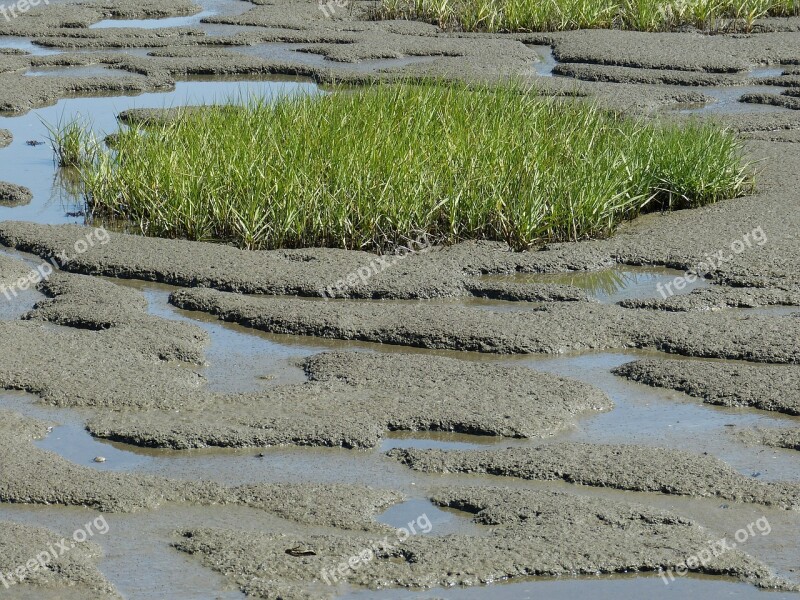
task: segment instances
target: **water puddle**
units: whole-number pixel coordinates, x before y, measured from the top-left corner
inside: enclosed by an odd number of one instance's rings
[[[548,77],[553,77],[553,71],[558,62],[555,60],[552,47],[545,45],[529,45],[528,48],[535,50],[540,60],[534,63],[534,68],[539,76]]]
[[[35,196],[30,204],[14,208],[0,207],[0,219],[21,220],[52,224],[63,223],[83,223],[83,201],[75,184],[54,166],[52,150],[47,142],[49,137],[47,124],[55,125],[76,118],[90,121],[95,131],[101,136],[118,130],[119,126],[115,116],[121,111],[133,108],[160,108],[240,100],[258,96],[269,99],[299,93],[316,93],[318,88],[315,84],[292,78],[272,78],[268,81],[196,81],[178,82],[173,91],[161,93],[148,93],[135,96],[85,97],[60,100],[57,104],[14,117],[0,117],[0,128],[10,129],[14,137],[13,145],[0,151],[0,181],[7,181],[29,187]],[[26,145],[29,140],[43,143],[37,146]]]
[[[754,86],[712,87],[700,86],[686,89],[712,97],[716,101],[705,104],[676,104],[669,109],[676,110],[681,113],[727,114],[773,112],[787,109],[774,106],[739,102],[742,96],[753,93],[760,94],[780,94],[785,88],[774,86],[764,86],[756,85]]]
[[[30,39],[22,37],[12,36],[0,36],[0,48],[6,48],[26,51],[27,52],[32,55],[40,56],[60,54],[62,51],[44,47],[33,43]]]
[[[159,317],[191,323],[204,329],[209,335],[210,343],[205,350],[207,365],[199,371],[206,377],[209,390],[227,393],[241,393],[262,391],[266,386],[304,382],[306,378],[302,368],[296,364],[305,357],[325,351],[328,347],[314,344],[314,338],[304,339],[299,336],[293,346],[272,341],[268,335],[253,335],[252,330],[224,323],[210,315],[179,310],[169,303],[169,294],[178,288],[171,286],[127,280],[113,280],[109,281],[139,290],[144,294],[148,302],[148,313]]]
[[[779,68],[773,67],[766,66],[762,67],[756,67],[751,69],[747,75],[751,78],[768,78],[779,77],[783,75],[785,69],[778,67]]]
[[[90,29],[125,28],[157,29],[161,28],[178,27],[184,27],[196,25],[200,23],[201,19],[216,15],[211,11],[203,11],[195,15],[152,19],[108,19],[100,21],[89,26]]]
[[[682,277],[685,273],[677,270],[658,267],[641,267],[625,265],[618,265],[611,268],[598,271],[577,271],[565,273],[542,274],[536,273],[518,273],[506,275],[489,275],[481,278],[488,281],[524,284],[554,284],[574,286],[585,290],[593,297],[603,303],[615,303],[628,299],[651,298],[665,297],[660,291],[668,284],[672,284],[676,277]],[[703,279],[698,279],[693,282],[687,282],[683,290],[674,290],[679,294],[685,294],[697,289],[710,286],[710,283]]]
[[[614,403],[614,409],[578,420],[576,428],[558,436],[553,440],[591,443],[636,444],[684,450],[699,455],[706,453],[722,460],[748,478],[758,472],[759,480],[800,480],[800,466],[795,451],[743,445],[732,434],[741,429],[756,427],[784,427],[796,425],[799,421],[797,417],[753,409],[714,406],[676,391],[643,385],[612,374],[612,369],[627,362],[645,358],[661,358],[665,355],[655,352],[634,351],[623,353],[592,352],[563,357],[530,357],[507,360],[505,364],[522,366],[585,382],[602,390]]]
[[[426,498],[414,498],[395,505],[376,517],[376,521],[398,528],[404,528],[412,535],[445,535],[453,533],[480,535],[485,533],[485,529],[472,522],[473,515],[461,511],[437,507]]]

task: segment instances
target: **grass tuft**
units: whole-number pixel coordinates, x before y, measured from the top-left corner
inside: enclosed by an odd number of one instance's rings
[[[800,0],[521,0],[383,0],[372,16],[378,19],[415,19],[434,23],[443,28],[467,31],[504,32],[526,32],[555,31],[596,28],[616,28],[644,31],[666,31],[686,26],[692,26],[707,31],[750,31],[757,19],[769,16],[786,17],[800,15]]]
[[[548,240],[573,240],[610,234],[618,223],[647,210],[699,206],[748,193],[753,181],[735,136],[710,125],[657,125],[619,116],[585,103],[544,100],[512,83],[497,87],[431,83],[378,84],[355,91],[339,89],[326,96],[296,96],[273,102],[253,99],[241,106],[219,106],[188,112],[172,122],[120,131],[113,150],[97,151],[93,160],[80,166],[89,208],[96,217],[134,222],[144,234],[229,242],[251,249],[318,246],[383,250],[423,234],[443,244],[470,239],[501,240],[520,250]]]
[[[95,159],[99,144],[92,131],[91,122],[79,119],[63,122],[63,116],[56,125],[44,123],[49,135],[49,139],[54,153],[56,163],[60,167],[78,167],[86,163],[90,163]]]

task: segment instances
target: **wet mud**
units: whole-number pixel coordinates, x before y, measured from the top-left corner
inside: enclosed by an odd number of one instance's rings
[[[183,532],[183,539],[176,543],[177,549],[200,557],[207,566],[228,574],[249,596],[261,598],[334,598],[335,584],[347,583],[375,588],[391,586],[422,588],[437,586],[472,585],[534,575],[549,576],[615,572],[624,570],[655,571],[671,569],[683,559],[674,547],[705,548],[712,543],[705,532],[695,524],[674,515],[639,506],[599,501],[560,493],[487,487],[437,490],[432,497],[434,503],[469,513],[487,531],[480,537],[417,534],[398,539],[353,538],[340,535],[311,536],[275,535],[216,529],[199,529]],[[784,587],[761,564],[735,550],[721,556],[701,569],[709,573],[724,573],[768,587]],[[308,550],[310,556],[293,557],[286,549],[300,547]],[[606,556],[615,547],[615,564],[608,564]],[[262,562],[245,560],[251,555],[267,559]]]
[[[647,385],[677,390],[701,399],[705,402],[725,406],[749,406],[762,410],[775,411],[796,416],[800,415],[800,370],[793,366],[780,367],[763,365],[755,366],[742,363],[729,363],[696,361],[646,360],[627,363],[614,370],[615,374]]]
[[[681,451],[630,445],[566,444],[549,444],[530,448],[513,448],[505,450],[477,451],[452,451],[409,449],[393,449],[388,455],[415,470],[437,473],[480,473],[534,480],[548,480],[559,479],[575,484],[637,491],[705,497],[716,497],[734,501],[776,506],[789,510],[800,510],[800,484],[777,482],[764,483],[743,476],[713,457],[689,454]]]

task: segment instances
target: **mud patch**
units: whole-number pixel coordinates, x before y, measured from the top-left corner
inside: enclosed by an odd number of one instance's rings
[[[33,197],[32,192],[26,187],[6,182],[0,181],[0,205],[11,207],[25,205],[30,203]]]
[[[646,360],[627,363],[614,370],[614,374],[648,385],[677,390],[694,397],[702,398],[704,402],[725,406],[746,406],[793,415],[800,415],[800,369],[793,366],[758,366],[736,363],[709,362],[705,361]]]
[[[385,431],[452,431],[477,435],[517,437],[542,437],[572,426],[576,417],[583,412],[610,408],[609,400],[590,386],[520,368],[480,365],[447,358],[398,354],[326,353],[309,358],[303,363],[309,380],[306,384],[277,386],[260,393],[231,396],[195,394],[191,403],[185,401],[179,415],[167,410],[151,410],[132,413],[111,413],[93,418],[88,425],[94,435],[137,445],[183,449],[208,446],[264,446],[284,444],[335,446],[351,448],[375,447]],[[421,382],[417,377],[421,371],[435,374]]]
[[[772,429],[760,429],[740,431],[736,433],[736,437],[742,441],[749,444],[759,444],[776,448],[781,448],[800,451],[800,428]]]
[[[676,314],[657,311],[634,311],[611,305],[596,305],[578,302],[544,305],[533,311],[511,313],[429,303],[328,303],[319,301],[297,302],[291,299],[244,296],[205,289],[180,290],[171,296],[171,303],[181,308],[208,312],[223,320],[268,332],[377,342],[429,348],[496,353],[557,353],[582,350],[638,347],[691,356],[728,358],[760,362],[793,363],[800,361],[800,350],[794,343],[795,336],[800,333],[800,318],[739,315],[725,312]],[[737,340],[748,339],[746,348]]]
[[[97,563],[101,556],[100,548],[95,544],[90,542],[76,543],[67,552],[50,562],[43,568],[37,566],[36,571],[28,571],[22,583],[12,578],[9,582],[3,594],[13,598],[19,597],[31,587],[36,588],[37,597],[82,598],[89,600],[98,600],[105,599],[122,600],[113,585],[107,581],[97,567]],[[31,559],[64,541],[65,535],[43,528],[3,521],[0,525],[0,546],[3,550],[0,560],[0,573],[5,575],[12,572],[21,565],[26,565]]]
[[[641,446],[568,443],[556,443],[543,446],[486,451],[455,451],[400,449],[391,450],[387,455],[418,471],[433,473],[481,473],[532,480],[562,480],[575,484],[643,492],[653,492],[700,497],[717,497],[734,501],[775,506],[790,510],[800,510],[800,485],[780,482],[764,483],[742,476],[724,463],[710,456],[695,455],[680,451]]]
[[[673,568],[690,552],[710,546],[709,534],[693,523],[669,513],[638,506],[586,498],[561,493],[488,487],[438,490],[432,496],[434,503],[475,514],[475,521],[487,529],[483,536],[413,534],[402,541],[340,535],[290,535],[214,529],[186,530],[175,548],[199,557],[205,565],[225,574],[249,596],[264,598],[331,598],[342,584],[375,588],[384,587],[428,588],[434,586],[477,585],[521,577],[608,573],[632,570],[651,571]],[[776,580],[765,566],[735,550],[714,558],[702,570],[708,574],[729,574],[760,585],[773,585]],[[354,560],[355,567],[347,567],[348,558],[374,549],[369,560]],[[293,557],[286,550],[300,546],[313,555]],[[614,558],[608,559],[612,547]]]

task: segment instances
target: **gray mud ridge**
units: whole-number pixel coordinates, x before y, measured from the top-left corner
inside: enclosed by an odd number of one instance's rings
[[[794,427],[788,428],[760,428],[738,431],[734,434],[738,439],[748,444],[758,444],[776,448],[780,448],[800,451],[800,428]]]
[[[333,598],[337,588],[330,584],[347,584],[375,589],[390,587],[419,588],[488,584],[500,580],[534,576],[552,577],[674,569],[692,554],[712,547],[715,536],[697,525],[673,514],[641,506],[547,491],[486,487],[435,490],[431,499],[437,504],[473,513],[475,522],[486,527],[484,536],[414,534],[402,541],[400,537],[381,538],[347,535],[292,535],[217,529],[186,530],[175,545],[179,550],[199,557],[205,565],[226,575],[249,596],[273,600]],[[791,589],[791,585],[777,580],[765,565],[738,551],[720,552],[697,569],[706,574],[732,576],[761,586]],[[373,552],[371,560],[355,561],[356,568],[337,571],[339,565],[367,551]],[[299,547],[313,553],[307,556],[291,556],[286,550]]]
[[[488,474],[530,480],[561,480],[575,484],[642,492],[654,492],[695,497],[714,497],[734,501],[774,506],[789,510],[800,510],[800,484],[783,482],[765,483],[743,476],[721,461],[711,456],[691,454],[683,451],[634,445],[588,444],[580,443],[556,443],[528,448],[515,448],[487,451],[453,451],[410,449],[393,449],[387,454],[414,470],[430,473],[459,473]]]
[[[687,294],[674,295],[664,299],[656,298],[625,299],[617,304],[626,308],[632,308],[670,311],[677,312],[721,310],[732,308],[755,308],[769,306],[800,306],[800,292],[765,288],[717,287],[697,289]]]
[[[785,93],[781,94],[752,93],[743,95],[740,100],[742,102],[756,104],[762,104],[776,106],[793,110],[800,110],[800,98]]]
[[[226,488],[213,482],[172,480],[161,477],[103,471],[70,462],[54,453],[37,448],[32,442],[46,436],[52,428],[47,423],[25,417],[15,412],[1,410],[0,426],[0,502],[49,505],[84,506],[106,512],[129,512],[142,509],[155,509],[166,503],[183,503],[208,506],[213,505],[238,504],[264,510],[286,519],[306,525],[373,531],[386,528],[373,520],[375,516],[403,499],[402,495],[393,491],[375,489],[360,485],[328,484],[257,484]]]
[[[323,296],[369,299],[402,299],[473,296],[528,301],[588,300],[585,292],[569,286],[552,285],[488,283],[477,278],[482,272],[516,270],[515,254],[506,245],[492,242],[471,242],[408,255],[404,258],[391,254],[380,256],[367,252],[317,248],[264,251],[247,251],[220,244],[174,240],[110,233],[109,244],[93,246],[63,266],[67,270],[86,274],[154,281],[187,287],[207,287],[248,294]],[[89,228],[75,225],[51,226],[17,222],[2,222],[0,226],[0,244],[48,258],[56,256],[89,232]],[[123,117],[153,119],[165,116],[159,111],[129,112]],[[362,269],[371,267],[372,275],[365,282],[356,274]],[[596,260],[599,265],[610,266],[614,261],[604,255]]]
[[[260,393],[232,395],[195,393],[191,400],[187,399],[179,414],[167,408],[101,414],[89,421],[88,428],[96,436],[138,445],[182,449],[210,446],[264,446],[290,444],[367,448],[375,446],[387,430],[418,431],[452,431],[477,435],[497,435],[522,438],[547,436],[573,426],[577,417],[584,412],[609,409],[612,403],[600,392],[590,386],[521,368],[507,368],[438,357],[396,354],[328,353],[310,357],[303,363],[309,380],[305,384],[276,386]],[[423,379],[418,378],[420,373],[429,374]]]
[[[35,586],[42,597],[93,600],[118,600],[122,598],[97,568],[96,564],[101,555],[101,547],[91,542],[82,542],[56,558],[47,560],[44,567],[38,566],[35,571],[28,571],[25,579],[20,583],[15,579],[9,581],[9,588],[4,590],[4,597],[15,597],[14,593]],[[0,522],[0,547],[4,549],[0,557],[0,574],[8,574],[37,556],[66,539],[70,539],[72,532],[60,534],[47,529],[9,522]],[[87,513],[87,523],[94,518]],[[56,547],[56,553],[60,552]]]
[[[56,272],[40,284],[39,289],[49,298],[36,304],[33,310],[23,318],[33,320],[51,322],[71,328],[107,332],[109,338],[122,338],[130,348],[136,347],[145,356],[152,355],[162,360],[177,360],[196,363],[202,363],[207,334],[199,327],[186,323],[167,320],[147,314],[147,303],[143,295],[132,290],[101,280]]]
[[[675,360],[641,360],[624,364],[614,370],[615,374],[647,385],[681,391],[691,396],[703,399],[706,403],[724,406],[743,406],[800,416],[800,368],[795,366],[751,365],[739,363]]]
[[[33,197],[31,190],[26,187],[4,181],[0,181],[0,206],[15,207],[29,204]]]
[[[725,74],[711,73],[704,71],[694,71],[663,69],[645,69],[627,66],[614,66],[586,63],[567,63],[558,64],[554,69],[554,74],[575,78],[579,80],[631,84],[667,85],[682,86],[731,86],[744,85],[749,82],[745,73]]]
[[[13,135],[9,130],[5,129],[0,129],[0,148],[4,148],[10,145],[13,140]]]
[[[169,301],[180,308],[208,312],[226,321],[269,332],[375,342],[439,349],[496,353],[552,353],[596,349],[648,348],[689,356],[723,358],[761,362],[797,364],[800,360],[800,350],[794,341],[800,337],[800,318],[737,314],[732,311],[675,313],[661,311],[635,310],[583,302],[545,304],[527,312],[498,312],[431,302],[417,304],[376,302],[340,303],[317,301],[300,302],[284,298],[244,296],[207,289],[190,289],[173,293]]]

